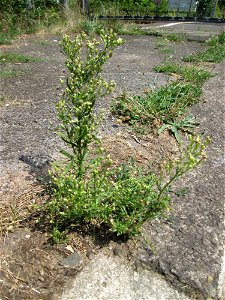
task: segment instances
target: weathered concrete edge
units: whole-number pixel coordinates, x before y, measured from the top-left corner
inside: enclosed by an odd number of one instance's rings
[[[224,249],[223,261],[222,259],[221,267],[221,271],[219,276],[218,285],[218,298],[220,299],[224,299],[225,297],[225,251]]]

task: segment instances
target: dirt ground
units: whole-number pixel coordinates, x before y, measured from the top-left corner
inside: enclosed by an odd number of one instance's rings
[[[1,46],[0,51],[13,51],[35,57],[42,58],[42,61],[23,64],[14,64],[0,65],[5,69],[14,69],[25,73],[17,77],[1,79],[0,88],[2,99],[0,109],[1,126],[0,165],[0,205],[1,213],[0,270],[1,299],[58,299],[63,287],[71,276],[75,276],[100,248],[110,243],[114,245],[113,249],[119,249],[130,255],[134,256],[144,249],[133,245],[133,241],[126,243],[122,241],[110,242],[111,238],[100,233],[96,233],[94,229],[82,227],[70,234],[67,244],[63,245],[52,245],[49,241],[49,232],[44,228],[35,224],[35,215],[33,207],[46,201],[47,197],[43,186],[36,180],[46,173],[51,161],[57,159],[61,143],[49,123],[50,120],[55,120],[55,104],[59,99],[62,92],[59,79],[65,77],[64,59],[59,46],[60,36],[23,36],[11,46]],[[108,79],[115,79],[117,87],[111,98],[123,92],[139,94],[156,86],[166,84],[170,77],[153,72],[153,67],[166,60],[180,62],[182,57],[203,49],[203,44],[191,42],[170,43],[170,53],[162,52],[156,45],[157,37],[125,37],[126,43],[117,49],[105,68],[103,74]],[[161,160],[175,156],[177,152],[177,146],[175,140],[166,132],[159,137],[154,134],[149,134],[141,138],[130,132],[129,128],[111,115],[109,111],[110,97],[99,101],[97,108],[105,110],[103,123],[101,127],[101,136],[106,150],[117,163],[126,161],[133,156],[139,163],[150,164],[154,169]],[[170,242],[165,246],[166,237],[160,233],[165,234],[172,230],[170,226],[173,222],[165,229],[163,224],[160,220],[148,225],[151,238],[161,252],[164,245],[166,250]],[[151,254],[147,261],[155,268],[171,277],[173,272],[167,268],[159,265],[166,264],[164,255],[162,261]],[[200,286],[193,283],[184,278],[178,279],[183,285],[188,284],[191,291],[197,290],[196,294],[201,296],[204,292]],[[76,252],[79,258],[77,264],[64,264],[65,260]],[[183,232],[177,235],[178,240]],[[178,208],[178,214],[182,215]],[[201,210],[198,217],[201,218]],[[174,238],[173,243],[177,242]]]

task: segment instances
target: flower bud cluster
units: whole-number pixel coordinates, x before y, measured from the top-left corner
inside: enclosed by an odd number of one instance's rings
[[[73,154],[65,155],[71,159],[73,156],[73,162],[78,170],[82,169],[85,157],[89,149],[88,146],[93,140],[97,140],[97,121],[94,112],[94,108],[96,100],[112,92],[115,86],[115,81],[107,82],[100,74],[105,63],[110,58],[115,47],[122,45],[124,41],[115,34],[112,30],[108,31],[101,30],[100,35],[100,39],[89,39],[85,33],[82,33],[71,40],[69,36],[64,36],[62,43],[62,51],[66,56],[66,66],[70,73],[69,77],[61,84],[67,84],[63,95],[56,107],[59,122],[58,133],[63,140],[71,149]],[[81,171],[77,177],[81,176]]]

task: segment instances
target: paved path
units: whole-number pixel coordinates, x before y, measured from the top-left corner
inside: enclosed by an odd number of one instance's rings
[[[147,269],[139,268],[135,269],[129,262],[118,256],[107,255],[106,253],[102,252],[88,265],[83,270],[72,283],[70,288],[63,293],[61,300],[145,300],[189,300],[190,298],[172,288],[170,284],[166,282],[163,277]]]
[[[153,28],[167,33],[182,33],[186,35],[188,39],[203,41],[215,35],[220,33],[221,31],[225,30],[225,23],[219,23],[197,22],[168,22],[158,21],[160,22],[155,22],[150,25],[142,25],[142,28],[145,29]]]

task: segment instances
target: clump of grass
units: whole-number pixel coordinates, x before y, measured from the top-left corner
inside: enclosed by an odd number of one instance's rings
[[[225,43],[225,31],[222,31],[219,35],[212,38],[206,41],[206,44],[210,46],[217,46],[218,44],[220,45],[224,45]]]
[[[225,31],[222,31],[218,36],[214,37],[206,42],[206,44],[210,46],[209,48],[202,52],[195,53],[189,56],[183,58],[183,61],[188,62],[205,62],[218,63],[225,59]]]
[[[225,59],[225,49],[224,45],[217,45],[212,47],[211,47],[202,52],[195,53],[189,56],[183,58],[183,61],[188,62],[205,62],[218,63]]]
[[[0,107],[5,101],[5,96],[0,96]]]
[[[208,79],[213,76],[212,73],[206,70],[200,69],[193,66],[185,66],[177,65],[173,63],[165,63],[163,64],[155,67],[154,70],[154,71],[171,75],[175,74],[179,75],[184,79],[187,81],[192,82],[196,84],[202,84]]]
[[[6,52],[8,53],[0,53],[0,63],[22,63],[35,62],[39,62],[43,60],[41,58],[37,58],[25,55],[18,53],[10,52]]]
[[[103,27],[102,23],[96,20],[90,20],[86,19],[88,20],[82,20],[80,23],[80,27],[85,33],[89,35],[93,34],[98,33],[103,29]]]
[[[37,45],[46,46],[50,46],[51,44],[51,42],[47,40],[42,39],[44,40],[38,40],[38,39],[33,42],[33,43]]]
[[[175,74],[181,76],[178,80],[158,89],[156,89],[149,93],[145,97],[139,96],[128,97],[124,95],[114,100],[112,104],[112,112],[116,115],[121,118],[122,121],[127,121],[130,125],[135,125],[134,128],[140,133],[144,126],[153,127],[157,125],[159,129],[157,133],[160,133],[167,129],[174,135],[178,142],[181,140],[179,131],[187,131],[193,128],[197,124],[192,116],[187,116],[183,118],[183,116],[186,112],[188,107],[198,102],[202,92],[202,84],[213,75],[210,72],[206,70],[199,69],[193,66],[181,66],[170,63],[166,63],[153,69],[156,71],[168,74]]]
[[[140,96],[127,97],[126,95],[116,98],[113,102],[112,107],[112,111],[115,115],[124,117],[131,125],[138,122],[145,125],[151,125],[154,119],[158,119],[162,122],[168,122],[176,118],[185,112],[187,108],[197,102],[202,92],[200,87],[189,83],[178,82],[174,82],[170,84],[154,90],[148,94],[144,97]]]
[[[24,72],[22,71],[20,71],[12,69],[10,70],[0,70],[0,78],[7,78],[20,76],[24,75]]]
[[[167,37],[162,37],[158,39],[157,40],[155,44],[155,49],[157,49],[160,51],[158,52],[165,53],[174,53],[175,51],[171,48],[171,44],[169,40],[168,41]]]
[[[10,37],[9,39],[9,36],[2,33],[0,33],[0,45],[7,45],[12,44],[12,41]]]
[[[185,36],[182,34],[169,34],[164,36],[168,39],[166,40],[168,40],[172,42],[181,42],[185,40]]]

